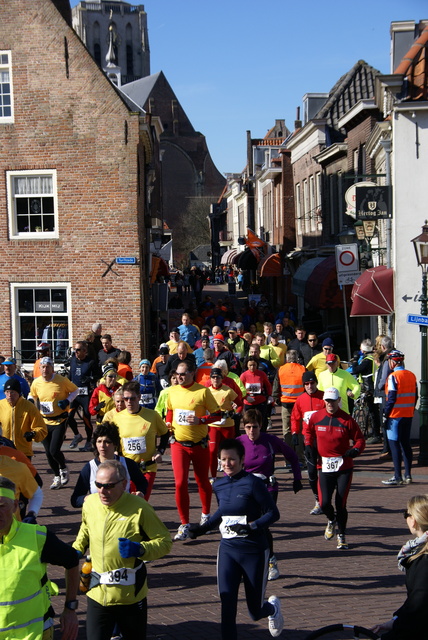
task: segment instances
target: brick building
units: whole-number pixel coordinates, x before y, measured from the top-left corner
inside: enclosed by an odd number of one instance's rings
[[[37,343],[42,339],[51,342],[56,359],[63,356],[68,346],[87,332],[94,321],[101,321],[104,330],[112,334],[115,345],[133,352],[135,362],[146,349],[146,316],[148,312],[145,223],[151,220],[147,184],[156,171],[156,134],[153,120],[124,99],[101,71],[71,27],[70,5],[67,0],[34,0],[30,3],[9,0],[2,8],[0,27],[0,77],[2,93],[0,105],[0,251],[7,259],[1,274],[0,303],[0,349],[5,355],[15,350],[19,360],[32,361]],[[134,266],[113,266],[114,272],[108,267],[117,256],[136,257],[139,263]],[[159,202],[155,188],[150,202]]]

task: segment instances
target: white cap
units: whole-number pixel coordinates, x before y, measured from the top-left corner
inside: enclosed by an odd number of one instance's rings
[[[326,400],[338,400],[340,397],[339,390],[333,387],[330,387],[324,391],[323,399]]]

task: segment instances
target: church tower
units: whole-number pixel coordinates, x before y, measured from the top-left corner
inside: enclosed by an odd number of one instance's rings
[[[74,29],[86,46],[99,66],[104,69],[106,60],[121,71],[121,83],[125,84],[150,75],[150,53],[148,37],[147,16],[143,5],[132,5],[121,0],[91,0],[90,2],[82,1],[72,9],[72,23]]]

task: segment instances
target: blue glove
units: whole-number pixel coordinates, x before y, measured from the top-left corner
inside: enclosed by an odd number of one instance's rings
[[[37,524],[36,515],[34,514],[35,513],[31,511],[23,518],[22,522],[25,523],[36,525]]]
[[[120,556],[124,558],[141,557],[144,553],[144,551],[139,543],[132,541],[127,538],[118,538],[118,544]]]
[[[58,406],[63,410],[65,410],[68,406],[70,404],[68,399],[66,399],[58,401]]]
[[[83,558],[83,553],[79,550],[75,549],[76,552],[78,556],[79,560]]]

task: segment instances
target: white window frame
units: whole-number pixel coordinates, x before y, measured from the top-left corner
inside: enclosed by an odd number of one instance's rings
[[[7,199],[9,230],[9,239],[39,240],[44,239],[55,239],[59,238],[58,219],[57,175],[56,169],[45,170],[45,168],[40,170],[6,171],[7,189]],[[48,176],[52,177],[52,195],[54,202],[54,231],[29,231],[19,232],[17,228],[16,199],[14,193],[14,178],[25,177],[35,177],[38,176],[44,177]],[[47,194],[39,194],[41,197]]]
[[[298,182],[295,187],[295,200],[296,222],[296,232],[298,236],[302,236],[302,230],[301,207],[301,186]]]
[[[309,219],[310,215],[309,204],[309,195],[308,180],[304,178],[303,183],[303,194],[304,216],[304,229],[306,233],[310,231],[310,226]]]
[[[72,337],[72,310],[71,283],[67,282],[21,282],[19,283],[10,283],[11,316],[12,336],[12,341],[13,347],[17,349],[17,360],[21,359],[20,352],[22,352],[22,340],[20,328],[20,318],[23,316],[37,317],[35,316],[61,316],[68,319],[68,335],[67,339],[69,348],[73,344]],[[19,311],[19,291],[25,289],[66,289],[67,311],[63,312],[59,311],[53,311],[45,312],[38,310],[34,310],[30,312]],[[40,344],[41,338],[35,336],[35,342]],[[25,362],[32,362],[26,358]],[[53,356],[55,361],[55,352]]]
[[[12,65],[12,52],[9,50],[0,50],[0,73],[5,71],[9,73],[10,95],[10,100],[11,114],[7,116],[0,115],[0,124],[14,124],[14,105],[13,88]],[[2,56],[8,56],[8,60],[7,63],[2,61]]]
[[[316,217],[315,194],[315,182],[314,177],[312,174],[309,179],[309,191],[310,205],[309,209],[310,221],[310,228],[311,232],[316,232]]]

